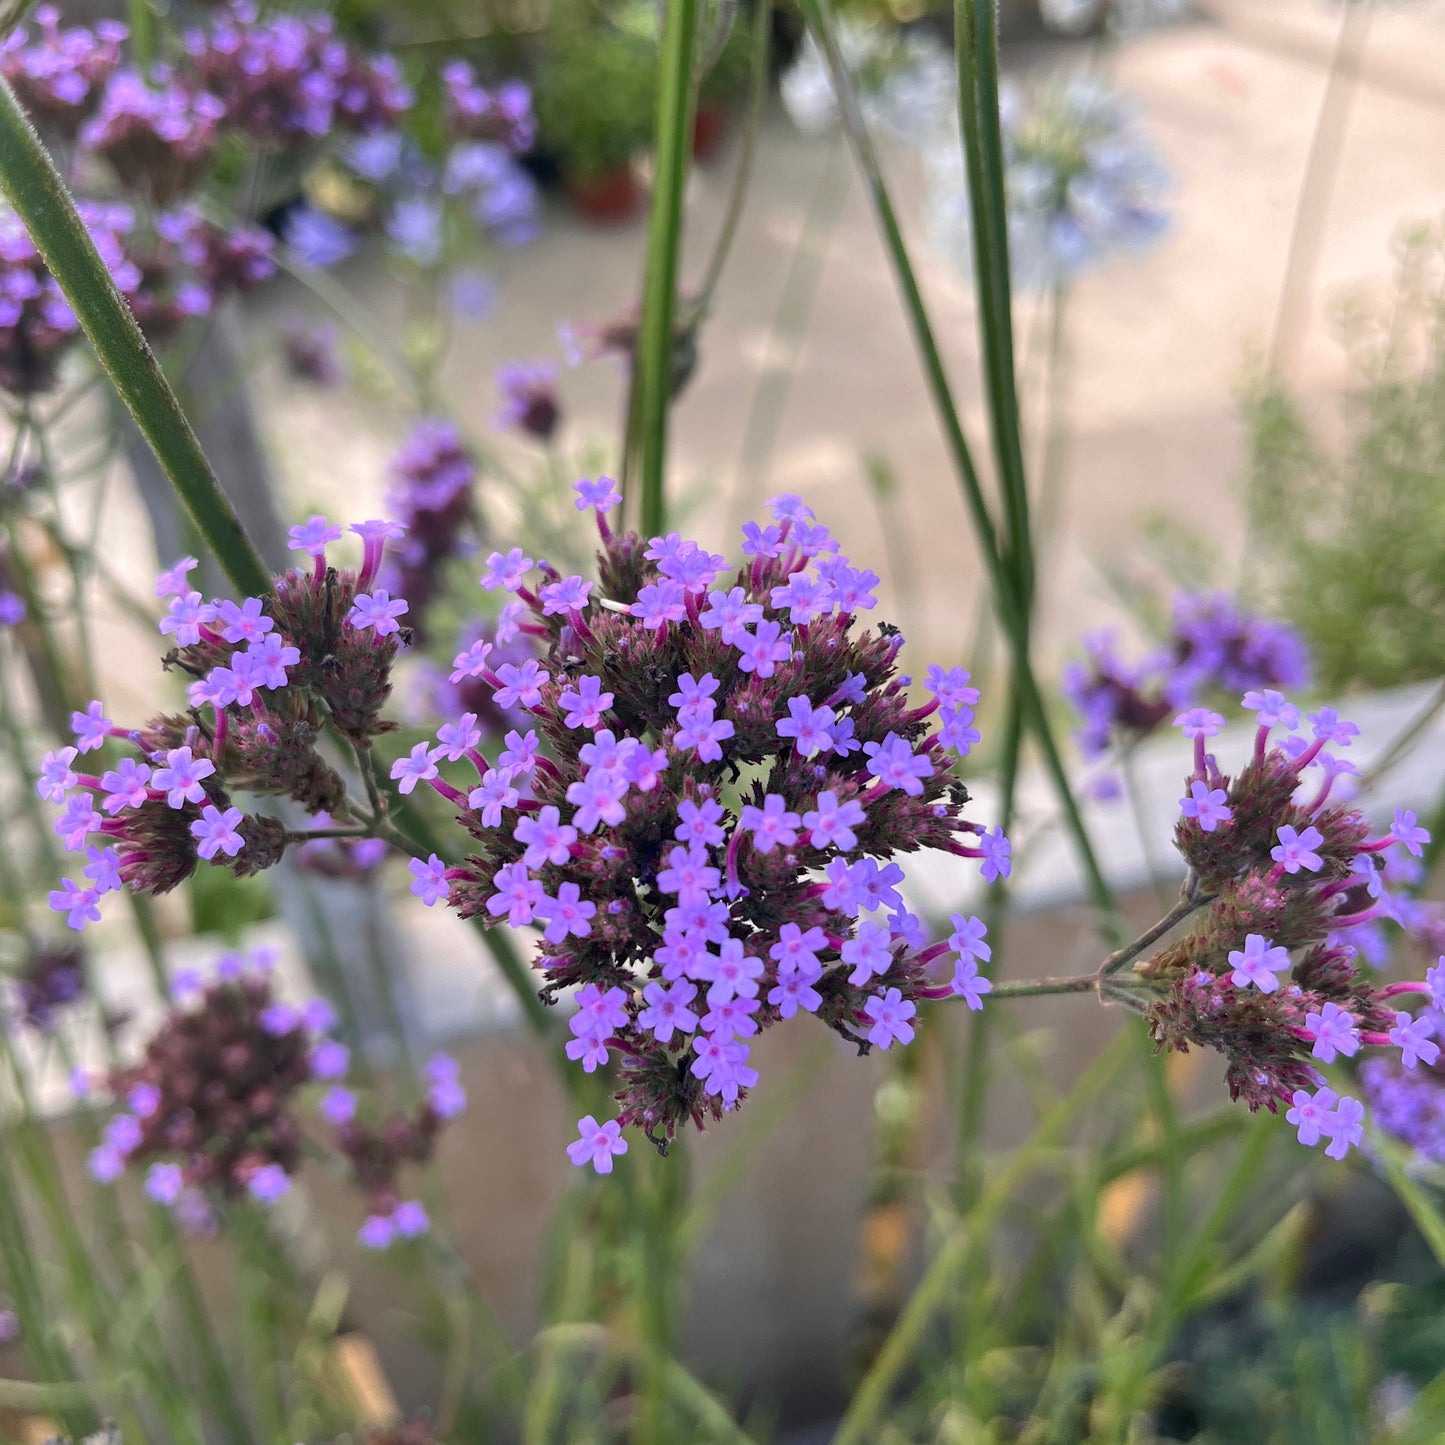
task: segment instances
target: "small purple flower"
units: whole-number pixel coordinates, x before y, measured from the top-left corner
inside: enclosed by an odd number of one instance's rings
[[[698,804],[689,799],[680,803],[678,807],[678,825],[674,832],[674,837],[685,845],[698,844],[709,846],[718,846],[723,842],[725,834],[719,823],[726,815],[721,803],[709,798]]]
[[[682,584],[670,579],[642,587],[638,593],[638,599],[629,609],[632,615],[638,617],[646,628],[658,629],[670,622],[680,623],[686,619],[686,592]]]
[[[355,1118],[357,1107],[357,1098],[354,1092],[338,1087],[327,1091],[319,1105],[319,1113],[332,1125],[342,1125],[350,1122]]]
[[[1290,731],[1298,727],[1300,718],[1298,709],[1287,701],[1283,694],[1274,689],[1250,690],[1242,699],[1242,706],[1258,714],[1258,722],[1261,727],[1270,728],[1281,726]]]
[[[513,707],[533,708],[541,704],[541,689],[550,679],[549,674],[534,660],[530,659],[520,665],[504,664],[497,669],[497,677],[502,686],[497,689],[494,700],[498,708],[507,709]]]
[[[65,914],[68,927],[77,931],[83,930],[87,922],[98,922],[101,916],[98,901],[100,894],[96,887],[83,887],[70,878],[62,879],[61,889],[48,892],[48,904],[53,911]]]
[[[789,717],[778,721],[775,725],[779,737],[793,738],[795,750],[800,757],[809,758],[820,752],[831,751],[834,744],[830,729],[836,719],[833,710],[827,706],[814,707],[807,697],[788,698]]]
[[[312,1078],[321,1081],[335,1081],[345,1078],[350,1062],[350,1051],[343,1043],[333,1039],[323,1039],[316,1044],[312,1051],[310,1063]]]
[[[146,1193],[155,1203],[169,1207],[174,1206],[178,1201],[185,1186],[184,1173],[179,1165],[167,1162],[156,1162],[147,1172],[144,1187]]]
[[[409,604],[402,598],[392,599],[386,589],[379,588],[370,594],[363,594],[356,597],[347,621],[354,628],[373,627],[378,637],[385,637],[399,632],[401,625],[396,619],[409,612]]]
[[[701,762],[718,762],[723,756],[722,743],[734,735],[734,724],[726,719],[714,719],[711,701],[703,707],[683,708],[682,724],[673,737],[673,745],[679,749],[695,751]]]
[[[492,590],[500,586],[509,592],[517,592],[521,587],[524,576],[535,564],[533,560],[525,555],[520,547],[514,547],[504,556],[498,552],[491,553],[487,559],[487,569],[479,581],[485,589]]]
[[[61,816],[56,820],[55,831],[65,844],[68,851],[77,852],[85,847],[85,840],[91,833],[99,830],[102,822],[101,816],[94,808],[89,794],[76,794],[68,798]]]
[[[613,702],[613,693],[601,693],[601,679],[592,675],[584,675],[578,681],[576,688],[569,688],[559,696],[558,705],[564,716],[565,725],[569,728],[584,727],[594,731],[601,726],[603,715]]]
[[[1414,1069],[1418,1061],[1423,1060],[1428,1065],[1434,1065],[1440,1054],[1440,1047],[1430,1038],[1434,1031],[1434,1025],[1429,1017],[1414,1018],[1406,1012],[1401,1011],[1396,1013],[1396,1023],[1387,1036],[1390,1042],[1401,1050],[1403,1066],[1408,1069]]]
[[[959,958],[950,986],[952,993],[963,998],[970,1010],[977,1011],[983,1008],[983,995],[992,991],[991,981],[979,973],[979,965],[972,956]]]
[[[572,935],[582,937],[591,932],[591,921],[597,911],[595,904],[581,899],[579,885],[571,881],[560,884],[555,898],[543,894],[534,906],[535,916],[546,923],[544,936],[548,943],[559,944]]]
[[[485,827],[500,827],[504,810],[515,807],[520,799],[520,792],[510,784],[514,773],[512,769],[506,767],[498,769],[488,769],[483,776],[480,784],[468,794],[468,806],[479,812],[481,824]]]
[[[270,633],[249,645],[245,657],[261,680],[261,686],[268,689],[285,687],[288,682],[287,670],[300,663],[300,651],[297,647],[286,644],[278,633]]]
[[[568,862],[570,846],[578,840],[577,828],[561,823],[559,809],[555,806],[549,805],[542,808],[536,816],[519,818],[514,831],[515,840],[527,846],[522,862],[529,869],[538,869],[548,863],[560,866]]]
[[[1350,746],[1353,739],[1360,735],[1360,730],[1355,724],[1339,718],[1337,711],[1330,707],[1322,707],[1318,713],[1308,715],[1308,719],[1313,726],[1313,736],[1318,740],[1344,748]]]
[[[1004,836],[1001,827],[986,830],[980,835],[978,845],[982,852],[981,874],[985,881],[992,882],[1009,876],[1011,871],[1011,842]]]
[[[1183,817],[1195,819],[1203,832],[1214,832],[1220,823],[1231,821],[1233,812],[1227,805],[1227,793],[1222,789],[1210,789],[1204,781],[1195,780],[1190,785],[1190,797],[1179,800]]]
[[[47,752],[42,759],[35,789],[40,797],[53,803],[63,804],[68,790],[77,783],[78,777],[70,766],[78,754],[74,747],[66,747]]]
[[[447,899],[450,891],[450,885],[446,877],[446,863],[434,853],[424,862],[418,859],[411,859],[408,866],[413,878],[410,888],[411,893],[429,907]]]
[[[813,847],[821,849],[832,846],[846,852],[857,847],[857,836],[853,829],[863,823],[867,816],[858,800],[850,799],[840,803],[835,792],[825,791],[818,794],[816,810],[803,813],[801,821],[802,827],[809,832],[809,840]]]
[[[722,943],[717,956],[707,954],[695,971],[694,977],[710,984],[707,999],[710,1005],[735,997],[756,997],[760,980],[765,970],[762,960],[745,953],[741,941],[733,938],[727,938]]]
[[[113,725],[110,719],[104,715],[102,702],[92,700],[84,713],[72,712],[71,723],[80,753],[87,753],[102,746]]]
[[[637,1022],[640,1027],[650,1030],[659,1043],[669,1043],[675,1031],[683,1035],[691,1034],[698,1027],[698,1016],[689,1006],[695,998],[697,991],[696,984],[681,978],[669,987],[658,981],[649,982],[642,992],[646,1007],[639,1013]]]
[[[594,1116],[586,1115],[578,1121],[579,1138],[567,1147],[567,1153],[573,1164],[580,1168],[590,1163],[598,1174],[611,1174],[613,1167],[613,1157],[626,1154],[628,1142],[620,1137],[620,1124],[615,1118],[600,1126]]]
[[[467,1101],[465,1092],[460,1082],[460,1068],[456,1060],[448,1055],[439,1053],[430,1058],[423,1069],[428,1082],[427,1104],[438,1117],[444,1120],[454,1119],[465,1112]]]
[[[391,767],[390,778],[398,782],[398,792],[404,795],[410,794],[419,782],[425,782],[438,777],[439,773],[429,745],[423,742],[415,745],[408,756],[396,760]]]
[[[868,756],[867,771],[887,788],[897,788],[914,797],[922,795],[923,790],[922,779],[931,776],[934,770],[933,764],[928,757],[914,754],[908,743],[890,731],[882,743],[869,742],[864,745],[864,751]]]
[[[579,576],[571,576],[558,582],[546,585],[539,591],[544,615],[566,615],[572,611],[580,611],[588,605],[588,598],[592,584]]]
[[[200,592],[192,591],[182,595],[174,596],[169,603],[167,616],[159,621],[158,628],[163,635],[173,635],[177,646],[193,646],[201,641],[201,627],[217,619],[217,607],[204,601]]]
[[[1358,1051],[1360,1045],[1358,1028],[1354,1015],[1332,1002],[1326,1002],[1319,1012],[1309,1012],[1306,1017],[1306,1027],[1316,1036],[1311,1055],[1324,1063],[1332,1063],[1336,1056],[1353,1057]]]
[[[454,762],[460,760],[481,744],[482,732],[475,713],[466,712],[455,722],[442,725],[437,731],[438,747],[434,754]]]
[[[1364,1108],[1360,1101],[1350,1096],[1341,1097],[1324,1129],[1331,1141],[1325,1152],[1328,1157],[1335,1159],[1343,1159],[1352,1145],[1359,1145],[1363,1139]]]
[[[763,679],[773,677],[776,663],[787,661],[792,656],[792,642],[781,636],[781,626],[768,618],[758,622],[754,634],[744,632],[730,640],[741,654],[739,665],[740,670]]]
[[[169,568],[158,575],[155,585],[155,595],[161,599],[185,593],[191,590],[187,578],[188,573],[199,565],[198,558],[188,556],[180,559]]]
[[[239,808],[232,806],[223,813],[214,805],[206,805],[200,819],[192,822],[189,831],[197,841],[197,851],[200,857],[207,860],[213,859],[218,851],[222,851],[229,857],[234,857],[242,851],[246,843],[237,829],[245,817]]]
[[[427,1233],[430,1227],[430,1220],[426,1210],[420,1201],[410,1200],[399,1203],[393,1213],[392,1219],[397,1235],[405,1239],[416,1239]]]
[[[480,677],[485,672],[488,655],[494,650],[491,643],[478,639],[466,649],[455,656],[450,681],[454,683],[459,683],[470,677]]]
[[[393,1215],[375,1214],[367,1217],[357,1234],[358,1242],[365,1248],[376,1251],[383,1251],[389,1248],[396,1238],[397,1231]]]
[[[1338,1097],[1333,1090],[1322,1086],[1312,1096],[1306,1089],[1295,1090],[1292,1096],[1293,1107],[1286,1112],[1286,1120],[1297,1127],[1299,1142],[1307,1146],[1315,1146],[1323,1134],[1327,1133],[1333,1117],[1333,1110]]]
[[[887,973],[893,962],[890,931],[884,926],[870,920],[860,921],[856,936],[844,942],[840,951],[843,962],[854,966],[848,980],[854,987],[864,986],[873,975],[881,976]]]
[[[1396,843],[1403,847],[1413,856],[1418,858],[1423,856],[1423,847],[1431,841],[1430,831],[1418,824],[1417,816],[1413,811],[1396,809],[1390,835]]]
[[[612,827],[619,826],[627,815],[621,801],[628,787],[627,779],[612,770],[593,768],[583,779],[568,786],[565,799],[574,805],[573,823],[582,834],[590,834],[603,824]]]
[[[151,768],[130,758],[121,760],[116,769],[105,772],[101,780],[102,789],[107,795],[102,804],[103,810],[112,816],[126,809],[142,807],[148,798],[147,784],[151,776]]]
[[[1243,950],[1230,950],[1228,960],[1233,969],[1230,981],[1238,989],[1254,985],[1264,994],[1274,993],[1279,986],[1276,974],[1290,967],[1290,958],[1287,948],[1272,945],[1260,934],[1247,934]]]
[[[747,637],[746,628],[763,620],[764,610],[761,605],[747,601],[743,587],[735,587],[728,592],[715,591],[708,594],[709,607],[700,614],[699,621],[704,630],[720,630],[723,643],[734,646]]]
[[[239,605],[229,600],[222,601],[216,609],[215,619],[222,624],[222,636],[226,641],[236,644],[253,641],[272,631],[275,625],[274,620],[265,614],[261,599],[253,597],[246,599]]]
[[[769,794],[764,797],[762,809],[748,804],[742,808],[738,827],[753,834],[753,845],[758,852],[765,855],[771,853],[775,846],[791,847],[797,842],[797,830],[801,821],[798,815],[787,810],[785,799],[781,795]]]
[[[207,758],[194,758],[190,746],[169,750],[165,755],[165,765],[156,769],[151,780],[156,789],[166,791],[168,807],[179,809],[188,803],[203,804],[207,797],[202,780],[215,774],[214,764]]]
[[[266,1206],[274,1205],[291,1190],[291,1179],[284,1169],[277,1163],[268,1163],[259,1167],[250,1175],[246,1186],[249,1194],[259,1203]]]
[[[873,1024],[868,1034],[869,1042],[886,1051],[894,1041],[907,1045],[915,1037],[915,1029],[909,1021],[916,1015],[916,1005],[910,1000],[904,1000],[899,989],[890,987],[883,996],[872,995],[864,1002],[864,1012]]]
[[[941,705],[947,707],[974,707],[979,703],[979,690],[971,685],[970,674],[961,667],[956,667],[946,670],[937,664],[929,666],[925,675],[925,687],[938,698]]]
[[[1174,726],[1179,727],[1187,739],[1211,738],[1220,733],[1225,725],[1225,719],[1218,714],[1204,707],[1195,707],[1187,710],[1174,719]]]
[[[721,1041],[737,1038],[748,1038],[757,1034],[759,1025],[752,1015],[760,1009],[760,1002],[754,997],[736,996],[725,1000],[711,1001],[708,1013],[701,1019],[700,1026],[709,1035]]]
[[[1313,826],[1306,827],[1302,834],[1289,825],[1283,825],[1278,830],[1279,845],[1271,849],[1271,857],[1291,876],[1303,869],[1310,872],[1318,872],[1324,860],[1314,850],[1324,842],[1323,835]]]
[[[602,476],[593,481],[582,477],[574,484],[573,489],[576,494],[576,509],[581,512],[590,508],[604,514],[621,503],[622,497],[613,478]]]

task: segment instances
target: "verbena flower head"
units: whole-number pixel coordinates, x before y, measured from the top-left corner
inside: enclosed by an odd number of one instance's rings
[[[429,785],[469,801],[459,814],[474,851],[445,874],[447,906],[487,923],[537,926],[544,997],[579,989],[568,1052],[590,1072],[617,1056],[617,1120],[663,1145],[688,1119],[699,1127],[735,1107],[755,1081],[750,1039],[783,1019],[809,1013],[862,1049],[907,1041],[917,1001],[966,991],[928,974],[950,945],[926,946],[902,896],[899,856],[928,846],[984,862],[987,877],[1008,873],[1007,843],[963,816],[968,794],[950,779],[954,759],[934,729],[970,712],[966,674],[939,674],[934,697],[913,706],[897,665],[903,641],[894,628],[861,626],[877,577],[853,565],[798,498],[776,500],[771,535],[735,568],[677,534],[645,540],[607,526],[612,490],[584,481],[578,497],[595,499],[603,545],[590,589],[517,552],[494,555],[484,580],[502,581],[528,610],[539,653],[523,665],[477,662],[477,680],[526,716],[527,739],[517,735],[497,762],[472,758],[480,787],[440,777]],[[618,1150],[584,1131],[575,1155],[601,1168]],[[548,606],[560,588],[572,604]]]
[[[1420,845],[1421,833],[1412,813],[1398,812],[1392,827],[1376,837],[1362,812],[1331,797],[1340,769],[1328,747],[1347,741],[1355,730],[1326,708],[1312,717],[1311,738],[1278,737],[1299,723],[1299,714],[1282,694],[1269,690],[1245,698],[1258,721],[1252,758],[1233,778],[1222,773],[1206,744],[1215,727],[1192,727],[1194,760],[1174,837],[1190,871],[1187,890],[1205,909],[1193,932],[1134,968],[1141,990],[1128,998],[1145,1013],[1158,1046],[1179,1051],[1205,1045],[1225,1055],[1230,1093],[1253,1109],[1284,1110],[1305,1145],[1326,1141],[1329,1155],[1340,1158],[1363,1138],[1363,1109],[1357,1100],[1328,1089],[1319,1068],[1369,1048],[1407,1071],[1436,1062],[1440,1003],[1445,1002],[1445,960],[1426,982],[1380,987],[1362,970],[1357,938],[1399,910],[1383,883],[1390,855]],[[1410,993],[1426,1001],[1417,1016],[1399,1007]]]
[[[318,517],[292,530],[292,545],[311,565],[285,574],[263,598],[203,601],[200,592],[172,590],[159,630],[174,642],[165,664],[189,678],[190,713],[159,715],[140,728],[117,728],[97,701],[74,717],[79,757],[51,752],[42,763],[37,790],[61,810],[55,829],[69,851],[86,854],[83,876],[64,879],[49,901],[77,929],[100,917],[100,898],[124,886],[143,893],[162,893],[178,885],[203,861],[243,876],[275,865],[288,842],[282,822],[238,807],[231,793],[286,796],[315,816],[336,814],[345,807],[345,785],[317,746],[326,722],[362,751],[396,724],[383,718],[395,658],[411,634],[399,621],[408,604],[373,586],[385,542],[400,535],[396,523],[370,522],[353,527],[364,540],[361,570],[344,572],[328,565],[325,548],[340,532]]]
[[[128,28],[111,20],[91,26],[60,27],[58,7],[48,4],[37,7],[33,15],[34,31],[19,25],[0,40],[0,74],[10,83],[24,107],[34,117],[66,138],[73,138],[82,121],[94,108],[101,88],[120,63]]]
[[[1043,289],[1061,286],[1087,267],[1119,251],[1137,251],[1155,241],[1168,223],[1163,203],[1168,179],[1148,139],[1139,131],[1125,100],[1096,76],[1079,76],[1028,94],[1006,87],[1001,96],[1011,269],[1020,285]],[[958,136],[946,130],[929,149],[930,221],[938,244],[963,271],[972,272],[971,220]]]
[[[1081,718],[1076,738],[1086,758],[1098,758],[1117,745],[1127,746],[1147,736],[1167,720],[1214,696],[1258,690],[1292,690],[1305,686],[1309,677],[1308,655],[1299,636],[1281,622],[1243,612],[1226,593],[1180,593],[1173,602],[1171,632],[1159,647],[1137,663],[1122,658],[1113,631],[1094,632],[1082,639],[1087,661],[1070,663],[1063,672],[1063,692]]]
[[[13,977],[13,1011],[20,1024],[45,1032],[54,1027],[61,1012],[81,1000],[85,982],[85,953],[76,943],[33,944],[24,965]]]
[[[557,368],[549,363],[505,365],[498,373],[498,384],[504,398],[504,405],[498,419],[499,428],[518,430],[543,443],[550,441],[561,421],[562,409],[556,386]]]
[[[441,572],[448,560],[475,549],[479,520],[473,488],[478,476],[476,463],[451,423],[433,417],[420,420],[391,463],[392,484],[387,500],[387,513],[404,528],[404,534],[389,545],[381,577],[389,592],[406,597],[410,605],[408,623],[420,631],[425,612],[442,580]]]

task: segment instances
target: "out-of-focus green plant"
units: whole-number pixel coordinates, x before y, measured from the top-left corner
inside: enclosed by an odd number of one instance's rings
[[[1445,267],[1445,239],[1438,228],[1418,228],[1402,239],[1396,293],[1385,306],[1356,301],[1342,312],[1342,333],[1356,381],[1346,396],[1338,429],[1308,416],[1296,399],[1279,386],[1261,381],[1246,398],[1249,459],[1247,498],[1251,523],[1248,580],[1303,631],[1316,658],[1321,690],[1382,686],[1445,675],[1445,323],[1441,280]]]
[[[597,14],[590,6],[558,6],[541,44],[534,89],[540,148],[554,156],[569,179],[589,180],[624,165],[647,144],[652,134],[658,57],[655,44],[636,31]]]

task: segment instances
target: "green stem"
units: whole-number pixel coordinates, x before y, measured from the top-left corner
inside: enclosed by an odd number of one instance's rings
[[[1009,568],[1013,571],[1021,604],[1032,595],[1034,577],[1028,498],[1017,392],[1008,244],[1007,194],[999,113],[996,0],[955,0],[956,59],[959,82],[959,117],[971,211],[981,350],[988,393],[990,430],[1007,522]]]
[[[226,497],[149,346],[109,274],[56,167],[23,112],[9,84],[0,77],[0,185],[66,297],[119,394],[201,534],[232,581],[244,595],[263,595],[271,586],[271,576]]]
[[[643,536],[658,535],[666,528],[665,471],[668,412],[671,400],[683,203],[690,146],[693,87],[692,83],[698,0],[671,0],[664,10],[656,127],[656,173],[649,232],[647,269],[639,339],[641,483],[640,526]]]
[[[997,534],[959,418],[943,363],[895,212],[832,27],[820,0],[799,0],[827,61],[843,124],[863,176],[903,298],[928,383],[988,573],[995,606],[1011,649],[1025,714],[1034,733],[1085,876],[1089,895],[1101,916],[1101,925],[1107,937],[1122,940],[1125,931],[1078,808],[1030,661],[1027,619],[1000,549]]]

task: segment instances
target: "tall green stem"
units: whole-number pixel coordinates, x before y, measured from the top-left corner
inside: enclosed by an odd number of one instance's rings
[[[1121,941],[1125,932],[1076,802],[1030,660],[1027,620],[999,546],[999,540],[962,427],[943,363],[895,212],[829,16],[822,0],[800,0],[804,14],[823,52],[838,101],[841,120],[862,173],[895,274],[930,389],[990,581],[993,600],[1011,650],[1024,712],[1036,739],[1085,876],[1088,893],[1100,914],[1106,936]]]
[[[245,595],[262,595],[271,587],[271,576],[224,493],[172,389],[91,239],[61,176],[6,81],[0,78],[0,185],[58,283],[119,394],[196,525],[232,582]]]
[[[678,278],[680,261],[683,202],[690,153],[694,54],[699,0],[672,0],[664,9],[656,130],[656,167],[638,358],[641,473],[640,529],[645,537],[663,532],[666,518],[665,477],[668,412],[672,396]]]

